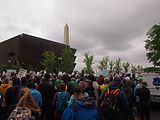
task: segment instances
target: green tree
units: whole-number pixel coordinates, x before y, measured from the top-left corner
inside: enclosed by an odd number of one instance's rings
[[[130,63],[128,62],[124,63],[123,62],[122,66],[124,70],[125,74],[126,73],[128,72],[130,67]]]
[[[156,73],[154,72],[159,73],[160,73],[160,67],[147,67],[143,69],[145,71],[143,72],[152,73]]]
[[[143,67],[141,65],[137,65],[137,71],[139,75],[140,75],[143,70]]]
[[[147,33],[147,40],[145,40],[145,47],[147,51],[146,55],[148,60],[149,60],[149,62],[153,64],[155,66],[160,66],[160,24],[156,25],[154,25]]]
[[[28,73],[29,72],[34,70],[34,67],[31,65],[29,65],[27,69]]]
[[[7,66],[4,64],[0,64],[0,73],[2,73],[2,72],[7,70]]]
[[[15,69],[13,70],[19,71],[19,70],[21,67],[22,66],[18,63],[16,64],[11,66],[11,69]]]
[[[83,63],[85,63],[85,66],[82,71],[86,74],[88,74],[92,73],[92,70],[93,72],[92,66],[94,63],[93,64],[94,55],[92,55],[88,52],[84,54],[84,58]]]
[[[72,73],[75,66],[74,59],[74,55],[73,51],[69,48],[65,48],[64,50],[63,48],[61,59],[59,59],[60,69],[63,71],[61,72]]]
[[[41,63],[46,71],[49,72],[53,72],[53,68],[55,61],[56,63],[55,59],[56,61],[56,56],[54,52],[52,51],[44,51],[44,53],[42,53],[42,55],[43,59]]]
[[[137,71],[137,67],[136,66],[132,64],[131,67],[131,72],[134,73]]]
[[[114,62],[113,61],[109,61],[109,66],[110,70],[113,70],[114,66]]]
[[[104,58],[100,61],[99,62],[98,68],[101,70],[106,69],[107,69],[109,65],[109,56],[105,57],[107,56],[103,57]]]
[[[115,61],[114,70],[116,72],[120,72],[122,70],[122,66],[121,59],[119,58]]]

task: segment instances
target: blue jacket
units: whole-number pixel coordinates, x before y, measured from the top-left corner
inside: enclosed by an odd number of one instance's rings
[[[74,101],[68,108],[67,107],[63,113],[62,118],[61,120],[97,120],[98,118],[98,112],[95,106],[95,102],[88,97],[89,98],[86,98],[82,100],[74,100]]]
[[[35,101],[39,106],[40,107],[42,107],[42,99],[41,94],[38,90],[34,89],[31,89],[31,93]]]

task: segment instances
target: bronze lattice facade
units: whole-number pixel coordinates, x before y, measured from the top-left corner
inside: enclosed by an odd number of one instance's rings
[[[21,34],[19,35],[14,37],[0,43],[0,63],[8,65],[9,64],[16,64],[17,62],[25,67],[27,67],[30,65],[31,65],[38,70],[42,69],[43,68],[41,64],[40,63],[42,60],[42,53],[45,51],[54,51],[58,60],[58,57],[61,57],[62,50],[67,47],[71,47],[68,45],[67,45],[44,39],[29,35],[25,34]],[[71,48],[74,54],[75,54],[76,50],[77,49]],[[76,56],[73,56],[73,57],[75,61]],[[54,66],[55,68],[58,66]]]

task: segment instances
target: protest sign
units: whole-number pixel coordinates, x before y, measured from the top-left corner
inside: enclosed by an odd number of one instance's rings
[[[11,79],[10,78],[12,72],[16,73],[16,70],[8,69],[7,70],[6,74],[5,74],[7,79]]]
[[[22,68],[20,68],[18,74],[19,79],[20,78],[25,76],[27,72],[28,71]]]

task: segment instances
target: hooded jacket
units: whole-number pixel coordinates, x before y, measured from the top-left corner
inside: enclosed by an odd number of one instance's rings
[[[11,85],[9,84],[1,84],[0,89],[0,91],[3,95],[3,97],[7,89],[11,87]]]
[[[67,107],[63,113],[62,118],[61,120],[97,120],[98,118],[98,112],[96,108],[94,99],[93,99],[89,97],[79,100],[79,99],[73,101],[73,102],[68,108]]]

